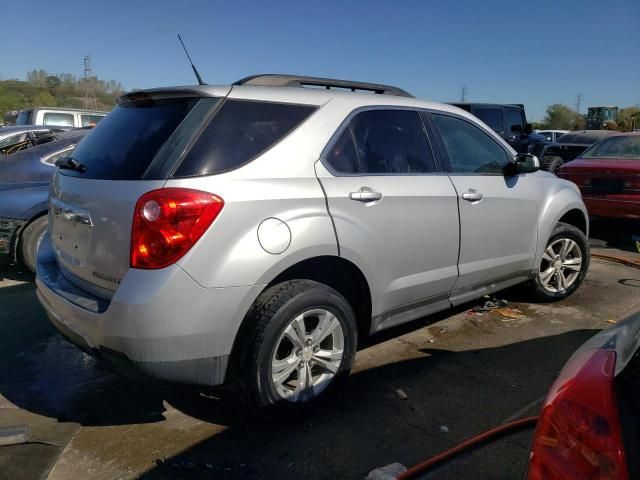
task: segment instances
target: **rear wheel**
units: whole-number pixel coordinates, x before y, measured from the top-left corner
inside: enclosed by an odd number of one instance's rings
[[[37,250],[40,241],[47,229],[48,223],[48,217],[45,215],[34,220],[23,229],[19,242],[19,254],[21,262],[31,271],[35,273],[36,266]]]
[[[304,410],[325,395],[350,371],[356,351],[357,335],[355,315],[347,301],[337,292],[324,284],[307,280],[293,280],[271,287],[258,298],[251,311],[249,320],[254,326],[244,349],[244,361],[240,373],[243,385],[251,403],[267,414],[281,411]]]
[[[559,223],[554,229],[543,254],[536,277],[533,282],[534,293],[539,299],[549,301],[562,299],[568,297],[580,286],[583,281],[589,266],[590,254],[588,243],[584,234],[577,228],[572,225]]]

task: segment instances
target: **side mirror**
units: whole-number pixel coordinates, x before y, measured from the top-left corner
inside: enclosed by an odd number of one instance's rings
[[[505,174],[509,176],[526,173],[532,173],[540,169],[540,163],[537,156],[527,153],[519,153],[514,157],[513,161],[508,163],[505,169]]]
[[[528,134],[529,134],[533,133],[533,129],[532,124],[528,123],[525,126],[525,133]]]

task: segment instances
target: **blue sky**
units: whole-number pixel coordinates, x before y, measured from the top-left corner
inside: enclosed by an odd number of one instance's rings
[[[82,75],[82,57],[90,53],[98,78],[120,80],[127,89],[194,83],[194,78],[175,35],[181,33],[206,83],[228,83],[250,74],[276,72],[333,77],[395,84],[424,99],[455,102],[463,85],[468,85],[468,99],[477,102],[525,103],[530,119],[541,120],[546,106],[557,102],[575,106],[577,94],[582,94],[582,112],[590,105],[640,105],[640,0],[562,0],[529,2],[485,0],[393,1],[330,1],[313,2],[167,1],[48,1],[32,0],[26,3],[7,0],[2,7],[4,55],[0,67],[0,79],[24,78],[29,69],[42,68],[52,73],[69,72]]]

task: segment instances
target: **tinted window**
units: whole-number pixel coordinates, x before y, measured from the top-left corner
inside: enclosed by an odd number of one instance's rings
[[[582,158],[606,158],[629,159],[640,160],[640,135],[632,135],[628,136],[615,136],[602,141],[594,145],[583,153]]]
[[[44,125],[63,126],[74,127],[74,118],[73,114],[46,112],[48,113],[44,113],[43,120]]]
[[[505,109],[506,125],[506,134],[512,134],[517,132],[513,130],[513,127],[517,125],[520,129],[519,132],[522,133],[524,132],[524,127],[523,122],[522,115],[520,110],[510,109]]]
[[[334,170],[339,173],[357,173],[361,171],[358,157],[355,149],[350,126],[343,131],[343,132],[327,156],[327,161]]]
[[[215,174],[236,168],[250,161],[280,140],[306,119],[314,111],[316,107],[251,101],[227,100],[210,122],[175,173],[175,177],[184,177]]]
[[[16,119],[16,125],[27,125],[31,124],[31,115],[33,111],[34,110],[22,110],[24,111],[20,111]]]
[[[82,116],[81,114],[81,127],[95,126],[98,122],[104,118],[104,116],[100,115],[87,115],[83,114]]]
[[[83,174],[73,170],[61,170],[61,174],[88,178],[101,179],[134,180],[140,179],[151,163],[157,152],[196,103],[198,99],[148,100],[143,102],[127,103],[118,106],[95,127],[73,153],[73,157],[88,168]]]
[[[505,150],[485,132],[468,122],[454,117],[442,115],[432,115],[440,133],[447,152],[452,171],[458,173],[501,173],[508,160]]]
[[[357,150],[365,173],[387,173],[406,174],[435,172],[435,167],[433,157],[419,113],[415,111],[403,110],[372,110],[360,113],[354,117],[352,124]]]
[[[479,108],[474,111],[475,115],[486,124],[495,131],[501,133],[503,130],[503,113],[502,109],[488,108]]]

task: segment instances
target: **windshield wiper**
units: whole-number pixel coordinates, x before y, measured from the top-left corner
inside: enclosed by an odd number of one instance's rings
[[[65,157],[59,159],[55,161],[55,166],[56,166],[62,169],[68,169],[77,171],[83,174],[87,170],[86,166],[69,156]]]

